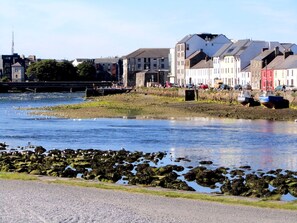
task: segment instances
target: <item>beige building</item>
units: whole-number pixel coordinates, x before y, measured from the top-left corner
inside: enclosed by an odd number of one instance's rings
[[[169,56],[170,48],[141,48],[123,57],[123,82],[124,86],[136,86],[136,76],[138,72],[144,71],[148,71],[151,73],[157,73],[157,80],[152,80],[152,82],[157,82],[160,84],[164,85],[169,71]]]
[[[25,73],[24,68],[21,64],[17,62],[18,63],[13,64],[11,67],[12,72],[11,76],[12,78],[12,82],[21,82],[25,81]]]

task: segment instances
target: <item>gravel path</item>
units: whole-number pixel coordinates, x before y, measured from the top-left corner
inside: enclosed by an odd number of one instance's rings
[[[274,223],[278,222],[285,223],[296,223],[297,216],[297,212],[256,208],[240,206],[232,206],[215,203],[183,199],[169,198],[107,190],[101,190],[93,188],[87,188],[50,184],[42,182],[28,181],[16,181],[0,180],[0,223],[48,222],[52,223],[59,222],[80,222],[84,223],[93,222],[107,223],[126,222],[151,222],[155,223],[164,222],[168,223],[181,222],[189,223],[194,222],[205,223],[222,222],[226,223],[230,222],[251,223],[255,222],[268,223]]]

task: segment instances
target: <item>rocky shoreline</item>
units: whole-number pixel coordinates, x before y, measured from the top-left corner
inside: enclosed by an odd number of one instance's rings
[[[189,186],[189,182],[194,182],[200,186],[212,189],[216,189],[216,193],[227,195],[231,195],[248,197],[267,198],[289,194],[297,198],[297,171],[284,170],[280,169],[265,172],[261,170],[254,170],[249,166],[242,166],[237,168],[219,167],[216,168],[209,160],[200,161],[200,165],[196,167],[177,165],[180,161],[188,162],[188,160],[182,157],[175,159],[175,164],[163,165],[163,160],[170,155],[164,152],[146,153],[136,151],[132,152],[123,149],[116,151],[109,150],[107,151],[88,149],[89,150],[74,150],[70,149],[60,150],[47,150],[40,146],[38,146],[31,150],[13,151],[9,151],[1,143],[0,162],[0,171],[5,172],[14,172],[48,176],[74,178],[80,177],[86,180],[93,180],[134,185],[141,185],[166,188],[189,191],[196,191],[193,187]]]

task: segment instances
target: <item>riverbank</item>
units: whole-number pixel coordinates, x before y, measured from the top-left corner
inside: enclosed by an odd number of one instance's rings
[[[238,119],[250,119],[252,120],[259,119],[275,121],[293,121],[297,119],[297,109],[288,108],[284,109],[268,109],[262,106],[246,107],[239,104],[235,101],[219,100],[215,99],[211,100],[207,100],[201,96],[201,98],[197,101],[185,101],[183,97],[175,97],[173,92],[171,97],[144,93],[133,92],[133,93],[96,97],[92,98],[85,102],[80,104],[41,108],[39,111],[34,111],[34,114],[39,114],[51,116],[55,116],[65,118],[105,118],[122,117],[144,119],[185,119],[197,117],[231,118]]]

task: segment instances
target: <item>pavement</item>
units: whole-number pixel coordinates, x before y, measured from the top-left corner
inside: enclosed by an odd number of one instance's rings
[[[272,209],[258,208],[244,206],[228,205],[212,202],[176,198],[172,198],[110,190],[53,184],[51,183],[39,181],[26,181],[0,180],[0,223],[38,223],[79,222],[86,223],[90,222],[111,223],[122,223],[130,222],[145,223],[149,222],[158,223],[195,223],[227,223],[231,222],[250,223],[297,223],[297,211],[276,210]]]

